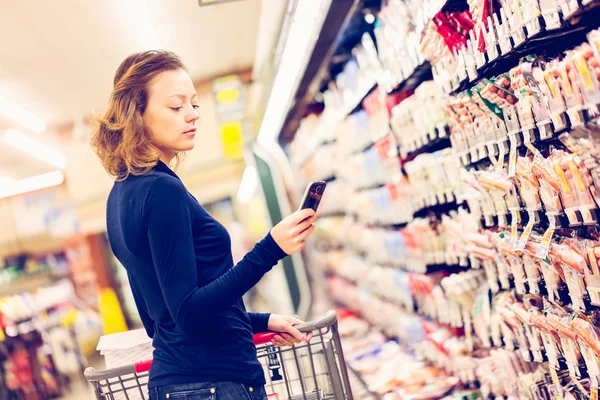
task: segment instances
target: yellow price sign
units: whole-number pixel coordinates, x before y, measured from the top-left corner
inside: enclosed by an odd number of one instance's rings
[[[230,159],[239,159],[243,157],[243,150],[244,146],[243,139],[243,131],[241,121],[229,121],[221,124],[220,129],[225,158]]]
[[[232,88],[223,89],[216,93],[216,100],[218,104],[224,105],[231,104],[236,102],[240,100],[241,96],[239,88],[231,87]]]

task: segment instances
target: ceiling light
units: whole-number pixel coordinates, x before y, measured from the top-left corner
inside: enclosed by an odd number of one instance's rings
[[[50,172],[27,178],[16,180],[9,184],[0,184],[0,198],[4,198],[38,190],[55,186],[62,184],[65,180],[65,176],[63,172],[59,170]]]
[[[160,49],[161,45],[156,32],[147,4],[145,0],[126,0],[118,3],[123,7],[123,10],[128,17],[128,21],[130,21],[133,28],[136,32],[138,39],[146,51]]]
[[[369,24],[373,24],[375,21],[375,16],[371,13],[366,13],[364,17],[365,21]]]
[[[322,9],[323,0],[315,0],[313,1],[298,1],[293,15],[291,24],[273,84],[257,138],[258,142],[265,145],[276,140],[278,136],[287,110],[288,110],[293,93],[298,84],[299,77],[305,66],[312,50],[310,46],[314,46],[317,32],[315,28]]]
[[[244,171],[236,197],[238,202],[242,204],[248,204],[252,199],[258,187],[259,183],[258,171],[254,165],[247,165]]]
[[[19,105],[7,99],[0,96],[0,114],[5,116],[20,124],[24,127],[33,132],[39,134],[45,131],[46,125],[44,120],[34,115]]]
[[[6,143],[42,161],[61,169],[65,169],[67,165],[67,158],[63,153],[48,146],[31,137],[13,129],[4,132],[4,139]]]

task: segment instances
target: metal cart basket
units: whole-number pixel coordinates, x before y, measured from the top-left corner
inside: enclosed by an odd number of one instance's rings
[[[330,311],[325,317],[295,326],[300,331],[306,333],[312,332],[313,337],[310,343],[304,343],[285,348],[274,347],[270,342],[276,333],[268,332],[254,335],[254,341],[257,348],[257,356],[263,367],[267,383],[265,387],[270,400],[353,400],[349,379],[338,330],[336,311]],[[150,360],[126,366],[100,371],[88,367],[84,373],[87,380],[92,383],[97,400],[148,400],[148,374],[152,361]]]

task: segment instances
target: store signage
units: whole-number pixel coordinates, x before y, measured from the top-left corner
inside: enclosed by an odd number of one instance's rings
[[[243,156],[243,141],[242,124],[240,120],[221,123],[220,130],[225,158],[230,159],[241,159]]]
[[[216,115],[219,126],[224,155],[225,159],[241,159],[243,156],[244,140],[243,130],[243,120],[245,116],[245,96],[244,87],[238,75],[229,75],[212,80],[212,89],[216,107]]]

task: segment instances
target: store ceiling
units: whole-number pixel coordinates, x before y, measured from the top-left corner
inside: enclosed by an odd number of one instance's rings
[[[46,120],[51,133],[53,126],[80,119],[94,111],[102,112],[111,88],[114,72],[121,61],[132,52],[144,50],[142,41],[152,36],[138,33],[136,27],[150,20],[161,47],[179,54],[187,66],[193,79],[198,81],[228,73],[247,69],[253,66],[261,4],[261,0],[249,0],[199,8],[196,0],[117,0],[95,1],[68,0],[54,1],[22,0],[2,3],[0,15],[0,96],[7,98]],[[42,172],[46,167],[29,157],[9,149],[7,145],[0,142],[0,176],[9,175],[18,178]],[[18,126],[0,115],[0,132],[8,128]],[[144,15],[139,6],[146,4],[149,17],[144,20]]]

